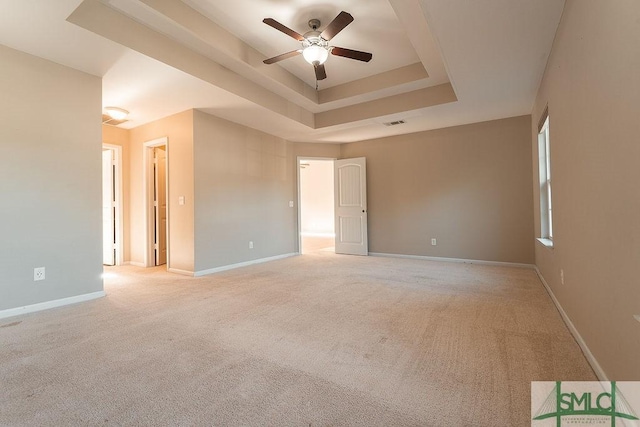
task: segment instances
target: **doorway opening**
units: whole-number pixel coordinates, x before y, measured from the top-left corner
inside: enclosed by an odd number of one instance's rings
[[[120,146],[108,144],[103,144],[102,153],[102,187],[103,251],[103,264],[111,266],[116,265],[122,265],[123,259],[123,231],[122,220],[123,216],[122,199],[122,172],[121,168],[122,150]]]
[[[144,261],[146,267],[165,265],[169,265],[169,220],[168,195],[169,191],[168,182],[168,139],[164,137],[144,143],[145,186],[145,198],[146,240]]]
[[[299,243],[300,253],[305,254],[320,251],[327,251],[334,252],[335,240],[334,182],[334,159],[322,158],[310,158],[298,158],[299,218]]]

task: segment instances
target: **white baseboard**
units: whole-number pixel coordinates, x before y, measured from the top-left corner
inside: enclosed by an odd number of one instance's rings
[[[197,277],[224,271],[247,266],[273,261],[294,256],[298,255],[298,253],[288,253],[285,254],[269,257],[249,261],[228,265],[209,269],[197,271],[192,275]]]
[[[63,306],[87,301],[103,297],[107,294],[103,291],[96,292],[69,297],[20,307],[2,310],[0,312],[0,319],[31,313]]]
[[[609,381],[606,374],[588,347],[586,343],[559,302],[548,284],[537,267],[536,265],[535,270],[539,278],[556,307],[566,325],[581,349],[591,367],[600,381]]]
[[[188,276],[194,276],[194,272],[186,270],[171,268],[167,268],[167,271],[173,273]]]
[[[389,257],[398,258],[415,259],[433,261],[450,262],[459,263],[474,264],[496,266],[502,266],[524,268],[533,269],[536,267],[532,264],[516,263],[480,260],[466,259],[455,258],[412,255],[368,252],[370,256]]]

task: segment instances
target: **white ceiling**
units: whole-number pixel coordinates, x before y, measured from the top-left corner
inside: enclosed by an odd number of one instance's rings
[[[129,128],[191,108],[198,109],[290,140],[319,142],[345,142],[458,125],[530,113],[563,8],[565,0],[322,0],[182,0],[201,14],[184,13],[179,0],[0,0],[0,43],[103,78],[103,105],[116,105],[131,111]],[[355,20],[331,41],[332,45],[373,52],[373,61],[367,63],[331,56],[326,65],[328,77],[318,89],[368,90],[327,104],[318,103],[313,69],[300,56],[269,66],[261,64],[261,59],[299,48],[298,42],[260,22],[268,16],[303,34],[310,18],[319,18],[325,27],[342,9],[352,14]],[[66,20],[79,7],[107,7],[123,19],[132,18],[165,38],[165,47],[176,41],[171,52],[141,48],[138,40],[114,32],[114,28],[99,29],[103,15],[73,15],[75,24]],[[458,100],[430,106],[397,107],[392,111],[384,108],[389,96],[408,97],[450,82]],[[356,120],[314,129],[304,119],[342,107],[365,113]],[[420,62],[428,74],[406,82],[376,87],[383,73]],[[210,74],[175,58],[188,56],[188,52],[198,52],[218,74]],[[381,122],[405,118],[407,124],[388,128]],[[223,81],[230,69],[236,80]]]
[[[263,18],[270,17],[301,34],[311,30],[307,23],[311,19],[319,19],[321,23],[320,30],[324,29],[342,10],[347,10],[355,20],[331,40],[330,45],[343,47],[373,53],[373,60],[367,63],[331,56],[326,65],[328,78],[320,83],[320,88],[325,88],[415,63],[420,61],[393,9],[387,0],[361,0],[357,1],[331,0],[316,2],[305,0],[294,0],[286,2],[245,0],[185,0],[185,2],[269,58],[299,48],[301,43],[262,23]],[[315,86],[315,76],[312,68],[301,56],[284,61],[280,65],[311,86]]]

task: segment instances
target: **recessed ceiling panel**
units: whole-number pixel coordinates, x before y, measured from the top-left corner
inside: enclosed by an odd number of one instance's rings
[[[278,1],[267,0],[183,0],[189,5],[266,56],[271,57],[300,48],[300,43],[288,36],[263,23],[262,19],[270,17],[301,34],[311,30],[307,23],[311,19],[319,19],[323,30],[343,9],[354,17],[354,21],[332,39],[330,45],[373,53],[373,59],[367,63],[330,55],[325,65],[328,77],[320,82],[319,88],[323,89],[419,62],[420,61],[393,9],[387,0],[351,0],[347,1],[331,0],[321,2],[310,0]],[[300,55],[272,65],[283,67],[311,86],[315,87],[315,75],[312,67]]]

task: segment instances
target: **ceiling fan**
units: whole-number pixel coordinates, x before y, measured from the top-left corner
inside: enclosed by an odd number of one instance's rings
[[[327,77],[324,64],[328,57],[329,53],[334,55],[365,62],[369,62],[372,58],[372,53],[332,46],[327,43],[355,19],[349,13],[342,11],[334,19],[322,32],[318,31],[321,23],[318,19],[311,19],[308,23],[311,30],[302,35],[271,18],[265,18],[263,22],[268,25],[301,42],[302,44],[302,49],[292,51],[264,60],[264,64],[271,64],[302,54],[305,60],[314,67],[316,80],[322,80]]]

